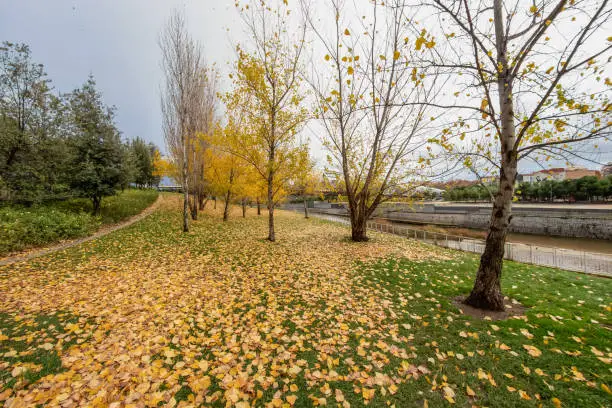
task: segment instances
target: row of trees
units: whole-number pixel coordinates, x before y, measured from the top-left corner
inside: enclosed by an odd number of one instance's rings
[[[443,193],[443,198],[448,201],[491,201],[492,197],[495,195],[497,186],[493,185],[483,186],[485,185],[475,184],[477,185],[453,187]]]
[[[515,194],[522,200],[527,201],[547,201],[558,200],[571,201],[578,200],[580,201],[605,200],[612,197],[612,176],[600,179],[595,176],[586,176],[579,179],[558,181],[556,180],[545,180],[535,183],[520,183]]]
[[[263,180],[269,216],[269,240],[274,240],[274,208],[300,157],[299,133],[306,119],[315,119],[329,155],[326,172],[336,177],[338,188],[346,193],[350,211],[352,240],[367,241],[366,222],[373,211],[395,191],[406,191],[418,176],[440,174],[439,160],[447,163],[449,171],[461,164],[480,177],[495,175],[500,179],[492,198],[494,208],[474,288],[465,302],[473,306],[501,311],[503,304],[500,282],[505,240],[510,222],[519,160],[570,159],[582,156],[573,147],[610,137],[609,79],[603,78],[612,50],[605,28],[612,13],[607,0],[551,0],[473,3],[462,0],[404,0],[348,2],[333,0],[318,3],[300,0],[300,16],[291,13],[287,1],[258,1],[236,2],[252,42],[238,46],[231,91],[223,95],[227,115],[217,121],[225,138],[214,149],[240,159]],[[202,78],[202,67],[187,61],[198,61],[199,49],[180,24],[170,23],[162,38],[167,84],[176,82],[182,93],[166,92],[165,97],[174,100],[172,128],[167,127],[167,141],[171,134],[180,135],[183,147],[173,154],[174,161],[183,165],[182,183],[185,187],[189,182],[189,152],[198,153],[188,140],[202,139],[197,134],[215,134],[215,130],[190,126],[188,102],[197,101],[187,91]],[[168,50],[180,43],[184,45],[173,59],[185,62],[185,69],[169,69]],[[176,32],[174,44],[164,40],[170,32]],[[206,86],[195,85],[202,95]]]
[[[95,214],[99,211],[102,198],[134,183],[143,187],[155,186],[159,180],[154,174],[155,155],[159,155],[155,147],[138,138],[130,142],[123,142],[114,121],[114,109],[104,104],[93,77],[89,77],[81,87],[67,94],[55,94],[42,65],[32,61],[30,49],[27,45],[4,42],[0,48],[0,202],[28,204],[77,196],[91,198]]]
[[[545,180],[533,183],[525,182],[519,183],[515,191],[516,198],[521,201],[545,201],[562,200],[570,202],[578,200],[582,201],[605,200],[612,196],[612,176],[600,179],[595,176],[586,176],[579,179],[567,180]],[[477,184],[476,185],[456,187],[450,189],[444,192],[443,196],[445,200],[452,201],[490,201],[495,194],[496,185],[491,185],[485,186]]]
[[[189,231],[189,207],[192,219],[197,219],[197,210],[205,205],[207,197],[223,197],[225,203],[224,220],[228,218],[230,202],[239,201],[245,213],[247,203],[256,202],[260,214],[260,204],[265,203],[268,211],[269,227],[268,240],[275,241],[274,209],[290,190],[304,195],[309,192],[314,166],[309,156],[307,145],[298,141],[296,136],[305,123],[307,112],[302,105],[301,82],[298,73],[298,62],[302,53],[303,33],[294,48],[280,35],[289,33],[282,9],[271,9],[260,5],[243,11],[244,20],[254,39],[254,51],[249,53],[239,46],[236,50],[238,58],[231,76],[232,90],[221,94],[217,88],[217,71],[203,60],[199,44],[191,38],[187,31],[184,16],[177,12],[171,18],[160,36],[165,82],[162,98],[165,138],[170,151],[171,167],[184,189],[183,230]],[[225,107],[225,117],[219,117],[217,110],[221,101]],[[267,13],[277,17],[268,22]]]

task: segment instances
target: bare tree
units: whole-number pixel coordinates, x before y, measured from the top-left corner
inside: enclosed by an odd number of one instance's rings
[[[202,60],[201,48],[190,36],[187,30],[185,18],[181,12],[175,11],[168,21],[159,38],[159,44],[162,54],[162,68],[164,72],[165,83],[162,89],[161,107],[162,107],[164,137],[172,159],[175,165],[180,169],[180,181],[183,191],[184,198],[183,207],[183,232],[189,232],[189,181],[188,172],[193,160],[189,153],[194,149],[194,143],[197,138],[197,132],[201,119],[201,110]]]
[[[421,22],[426,25],[434,18],[440,30],[439,43],[424,61],[425,65],[445,72],[453,81],[444,97],[428,106],[444,110],[454,117],[436,141],[459,155],[467,167],[495,171],[499,176],[499,188],[495,194],[486,242],[473,288],[465,303],[479,308],[500,310],[504,308],[500,284],[507,231],[512,218],[511,210],[519,160],[530,158],[539,161],[554,159],[571,161],[582,156],[574,147],[610,138],[610,84],[602,85],[599,81],[609,63],[611,52],[609,29],[611,11],[607,0],[590,0],[576,1],[560,0],[475,2],[433,0],[428,3],[437,11]]]
[[[190,203],[190,210],[193,221],[197,219],[198,211],[203,209],[203,205],[207,194],[207,181],[205,178],[205,152],[208,147],[205,139],[214,132],[217,112],[218,98],[217,99],[218,89],[217,85],[218,73],[214,67],[208,67],[203,62],[199,78],[198,91],[194,93],[192,101],[193,108],[195,136],[191,142],[190,149],[191,162],[188,170],[188,174],[191,198]]]
[[[418,162],[417,151],[423,147],[430,132],[430,118],[425,116],[426,106],[417,102],[429,100],[436,92],[435,74],[428,78],[419,75],[414,64],[417,54],[429,46],[427,42],[416,51],[407,40],[414,37],[405,1],[370,2],[369,18],[365,17],[358,22],[349,20],[362,14],[357,8],[345,14],[345,2],[341,0],[328,0],[329,9],[317,14],[334,18],[332,32],[324,31],[330,25],[317,19],[310,4],[302,1],[302,8],[316,41],[325,49],[326,55],[312,58],[312,66],[308,81],[314,91],[318,107],[316,113],[324,128],[324,143],[330,153],[329,164],[342,184],[347,196],[351,222],[352,240],[367,241],[366,222],[377,207],[398,192],[406,190],[414,176],[413,170],[422,164]]]

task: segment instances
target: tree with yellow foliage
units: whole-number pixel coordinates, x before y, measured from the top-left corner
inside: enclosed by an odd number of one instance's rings
[[[301,197],[304,205],[304,214],[305,218],[309,218],[307,201],[309,196],[315,195],[322,185],[322,177],[315,170],[315,163],[311,158],[307,146],[304,146],[299,152],[291,182],[291,192],[296,196]]]
[[[207,139],[208,148],[206,149],[204,161],[206,164],[204,177],[206,178],[208,192],[216,197],[223,197],[224,203],[223,221],[227,221],[229,217],[230,207],[233,200],[244,197],[249,181],[247,177],[250,170],[248,164],[244,160],[230,152],[228,147],[231,140],[235,138],[235,134],[240,131],[234,122],[230,121],[224,128],[218,128],[214,135]]]
[[[268,3],[258,0],[248,2],[244,7],[237,3],[245,25],[251,35],[253,46],[250,52],[239,46],[237,47],[238,59],[235,72],[231,76],[233,83],[233,90],[225,95],[225,102],[232,115],[241,117],[244,131],[235,134],[230,147],[231,153],[248,162],[266,182],[266,197],[268,212],[268,240],[275,241],[274,208],[285,193],[285,189],[292,163],[296,158],[296,136],[306,119],[306,111],[301,105],[303,97],[300,91],[299,63],[304,43],[305,26],[300,28],[297,37],[290,37],[290,32],[287,3]]]

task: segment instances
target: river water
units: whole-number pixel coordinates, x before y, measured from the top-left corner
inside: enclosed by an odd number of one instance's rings
[[[589,252],[612,254],[612,241],[586,238],[573,238],[527,234],[521,233],[509,233],[506,241],[511,242],[540,246],[561,248]],[[386,223],[404,226],[408,226],[411,228],[437,232],[482,239],[484,240],[486,236],[486,231],[482,230],[453,227],[430,225],[414,224],[402,222],[395,222],[384,219],[377,219],[378,222],[383,221]]]

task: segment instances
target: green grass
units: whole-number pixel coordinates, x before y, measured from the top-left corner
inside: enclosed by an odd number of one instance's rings
[[[102,225],[115,223],[139,213],[154,202],[158,194],[155,190],[127,190],[117,195],[103,199],[100,216],[91,216],[92,206],[91,200],[80,198],[26,207],[22,206],[6,206],[0,207],[0,256],[13,252],[49,244],[66,239],[81,237],[91,234]]]
[[[527,307],[526,315],[501,321],[479,320],[462,314],[452,303],[452,298],[469,293],[478,261],[471,255],[456,260],[445,262],[413,262],[395,259],[360,266],[359,284],[370,285],[384,291],[393,304],[404,305],[405,312],[396,320],[406,335],[413,334],[412,346],[417,358],[413,365],[426,364],[433,373],[412,383],[406,383],[391,400],[398,406],[420,406],[403,402],[421,394],[430,406],[449,406],[440,391],[432,391],[432,383],[448,383],[454,393],[457,406],[469,406],[474,403],[480,406],[507,407],[554,406],[553,398],[557,398],[565,407],[609,407],[611,395],[602,386],[612,384],[612,367],[597,358],[599,351],[609,358],[612,348],[611,280],[512,262],[504,263],[503,293]],[[530,356],[523,345],[534,346],[543,353],[538,357]],[[492,376],[495,386],[489,380],[478,377],[479,369]],[[476,393],[476,399],[467,396],[467,385]],[[524,391],[532,400],[519,398],[519,390]],[[380,395],[373,406],[383,406],[384,402]]]
[[[68,334],[65,329],[66,325],[77,323],[79,319],[65,312],[60,311],[49,314],[37,314],[13,316],[0,312],[0,333],[4,341],[0,341],[0,354],[12,370],[0,370],[0,381],[3,385],[3,389],[15,387],[19,382],[19,387],[25,388],[46,375],[58,373],[64,371],[58,352],[65,350],[74,344],[76,339]]]

